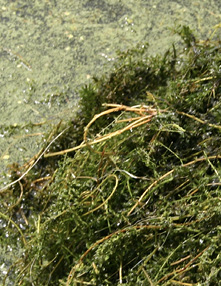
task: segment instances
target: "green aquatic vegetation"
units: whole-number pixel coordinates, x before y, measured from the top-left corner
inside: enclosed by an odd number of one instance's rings
[[[18,245],[23,251],[10,267],[2,282],[5,286],[10,278],[17,285],[198,285],[217,285],[221,275],[219,243],[220,237],[220,179],[221,175],[220,126],[220,45],[219,41],[197,41],[188,27],[184,27],[178,32],[184,40],[184,49],[175,45],[163,56],[152,57],[148,56],[148,46],[140,46],[118,55],[119,59],[110,75],[94,79],[93,83],[81,89],[79,114],[67,124],[62,123],[50,134],[45,148],[28,164],[29,172],[20,179],[21,171],[15,166],[12,178],[18,182],[7,189],[2,189],[0,194],[2,198],[0,217],[7,236],[1,233],[1,245]]]

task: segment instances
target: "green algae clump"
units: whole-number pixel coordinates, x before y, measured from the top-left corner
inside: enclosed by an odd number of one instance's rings
[[[81,89],[80,109],[76,117],[69,122],[68,128],[50,147],[31,171],[15,185],[1,195],[4,199],[0,216],[7,224],[5,228],[12,243],[20,245],[23,251],[8,271],[2,285],[6,285],[10,276],[16,285],[189,285],[217,285],[221,278],[219,249],[221,212],[220,193],[221,161],[220,143],[221,119],[220,107],[221,83],[220,77],[221,51],[220,41],[197,41],[188,27],[178,27],[177,32],[181,37],[183,47],[174,45],[162,56],[148,57],[148,45],[143,45],[119,54],[116,66],[110,74],[101,78],[95,78],[93,83]],[[52,138],[67,127],[60,124]],[[1,236],[1,245],[8,244],[6,237]],[[25,227],[19,227],[19,219],[24,221]]]

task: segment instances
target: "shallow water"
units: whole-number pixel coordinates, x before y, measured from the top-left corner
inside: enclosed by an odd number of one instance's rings
[[[150,42],[150,54],[162,53],[176,38],[169,29],[178,24],[190,25],[197,35],[204,38],[208,36],[213,26],[220,22],[220,6],[219,1],[167,1],[157,0],[153,1],[137,0],[105,0],[57,1],[53,0],[11,1],[0,0],[0,88],[0,169],[5,170],[6,165],[13,162],[23,162],[38,152],[46,132],[61,119],[71,118],[77,107],[77,88],[90,82],[93,75],[98,75],[109,71],[116,58],[116,51],[130,48],[141,42]]]

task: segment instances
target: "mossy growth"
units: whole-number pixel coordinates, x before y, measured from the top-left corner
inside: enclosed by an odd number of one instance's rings
[[[221,50],[219,41],[197,41],[188,27],[179,27],[177,31],[183,40],[183,47],[174,45],[164,56],[148,57],[148,47],[144,45],[120,54],[114,70],[108,76],[98,79],[80,91],[81,97],[79,114],[69,123],[69,128],[56,140],[30,172],[9,189],[0,191],[4,200],[1,204],[1,218],[5,225],[0,237],[2,247],[12,244],[22,249],[22,252],[9,269],[3,280],[3,286],[10,280],[17,285],[173,285],[218,285],[221,278],[220,263],[220,225],[221,218],[220,193],[221,161],[220,142],[220,99],[221,93],[220,78]],[[67,127],[61,124],[56,132]],[[19,178],[15,171],[13,178]]]

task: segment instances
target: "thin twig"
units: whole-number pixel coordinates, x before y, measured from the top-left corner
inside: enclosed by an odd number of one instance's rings
[[[4,193],[2,192],[18,182],[26,176],[29,172],[38,162],[43,156],[54,142],[70,127],[68,127],[66,128],[55,137],[48,145],[45,149],[40,155],[37,159],[23,174],[16,180],[8,184],[2,188],[0,189],[0,193]]]
[[[62,151],[45,154],[44,155],[45,158],[60,155],[64,155],[64,154],[78,150],[87,146],[88,147],[94,152],[98,152],[91,148],[91,144],[92,145],[102,142],[115,136],[117,136],[121,134],[126,131],[130,130],[151,121],[152,117],[157,114],[158,110],[148,107],[149,106],[130,107],[124,105],[112,104],[102,104],[105,106],[115,107],[110,109],[109,109],[95,115],[85,128],[84,134],[83,137],[83,142],[79,145]],[[118,112],[119,111],[123,111],[134,112],[142,116],[138,117],[133,122],[119,130],[100,136],[92,141],[88,141],[87,135],[90,127],[97,119],[103,116],[114,112]],[[149,113],[149,114],[144,116],[143,113]]]

